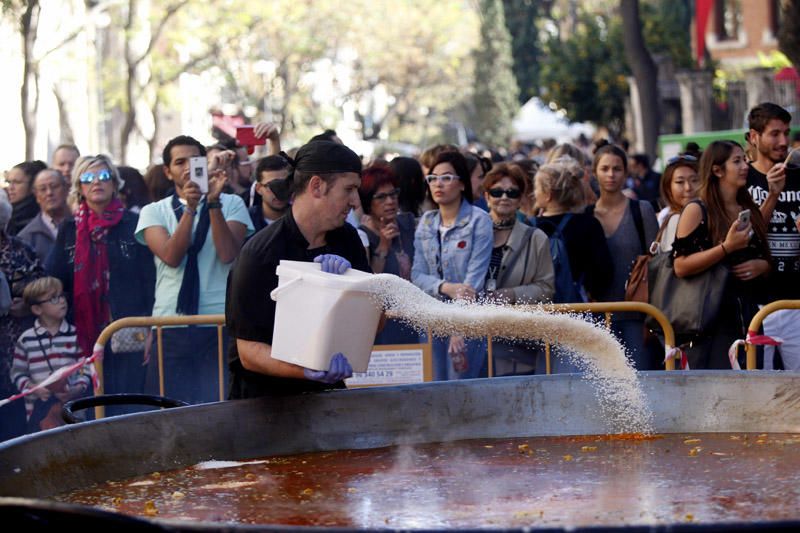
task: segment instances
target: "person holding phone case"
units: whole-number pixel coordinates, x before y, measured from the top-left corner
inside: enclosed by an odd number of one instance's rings
[[[763,103],[753,107],[748,116],[749,129],[747,135],[754,157],[748,173],[748,189],[767,223],[767,240],[773,256],[773,270],[770,276],[767,301],[786,299],[800,299],[800,227],[797,222],[800,218],[800,167],[789,162],[790,128],[792,117],[784,108],[772,103]],[[783,368],[787,370],[800,370],[800,330],[797,326],[800,322],[800,310],[781,310],[767,316],[763,324],[765,335],[782,338],[783,342],[779,348]],[[765,370],[773,368],[775,348],[767,345],[764,351]]]
[[[156,293],[153,316],[220,314],[224,312],[227,275],[247,235],[253,233],[253,226],[242,199],[236,195],[221,193],[228,179],[223,169],[233,159],[233,152],[225,150],[216,154],[208,163],[209,184],[208,195],[202,195],[197,184],[190,179],[190,158],[207,155],[204,146],[190,136],[179,136],[169,141],[164,149],[163,158],[166,175],[175,184],[175,193],[165,199],[146,205],[141,211],[135,234],[136,239],[149,247],[155,257],[156,273]],[[165,357],[164,379],[167,396],[194,403],[219,400],[217,361],[217,331],[213,326],[165,329],[163,337]]]
[[[692,339],[678,339],[692,342],[687,351],[690,369],[731,369],[727,353],[730,346],[735,340],[744,338],[750,321],[757,310],[757,305],[766,299],[766,277],[770,270],[770,255],[766,243],[766,223],[746,188],[748,167],[742,147],[734,141],[715,141],[705,149],[700,161],[699,172],[702,182],[700,199],[689,202],[681,212],[673,248],[675,274],[679,277],[688,277],[698,274],[723,261],[729,268],[730,273],[723,291],[722,303],[717,318],[705,335]],[[739,218],[739,212],[750,209],[750,220],[744,225]]]

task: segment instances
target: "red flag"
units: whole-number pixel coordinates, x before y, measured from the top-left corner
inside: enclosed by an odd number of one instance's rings
[[[698,66],[702,66],[705,53],[705,34],[709,16],[714,5],[715,0],[696,0],[695,4],[696,46],[697,60]]]

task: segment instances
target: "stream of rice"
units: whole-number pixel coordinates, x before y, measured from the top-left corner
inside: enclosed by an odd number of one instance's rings
[[[434,335],[444,337],[456,335],[472,338],[490,336],[513,340],[539,340],[561,347],[556,352],[562,357],[569,357],[571,362],[582,370],[584,378],[592,384],[597,392],[602,414],[614,432],[652,434],[652,416],[634,369],[620,342],[604,328],[577,315],[548,313],[542,310],[534,311],[516,309],[512,307],[492,304],[453,302],[444,302],[431,297],[410,282],[389,274],[378,274],[364,281],[364,286],[378,301],[383,308],[408,325],[422,332],[429,328]]]

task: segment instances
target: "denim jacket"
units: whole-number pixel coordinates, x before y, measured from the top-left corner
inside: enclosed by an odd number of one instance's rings
[[[440,285],[445,282],[468,284],[477,291],[482,291],[490,260],[493,243],[493,226],[490,216],[484,211],[462,200],[454,226],[446,233],[441,241],[439,229],[441,224],[440,212],[436,210],[424,213],[420,220],[415,233],[414,250],[414,258],[411,276],[412,282],[428,294],[440,298],[444,298],[439,292]]]

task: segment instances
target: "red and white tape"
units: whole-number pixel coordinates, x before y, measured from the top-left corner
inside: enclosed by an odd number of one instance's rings
[[[738,360],[738,346],[757,345],[763,345],[778,346],[783,343],[783,339],[759,334],[753,331],[748,331],[745,339],[736,340],[730,347],[728,352],[731,368],[735,370],[741,370]]]
[[[96,392],[99,387],[99,378],[94,365],[95,360],[102,360],[103,352],[103,346],[95,345],[94,352],[90,358],[81,357],[76,363],[60,368],[55,371],[43,381],[34,386],[0,401],[0,407],[1,407],[11,402],[25,397],[49,386],[77,372],[82,368],[86,366],[92,380],[93,388]]]

